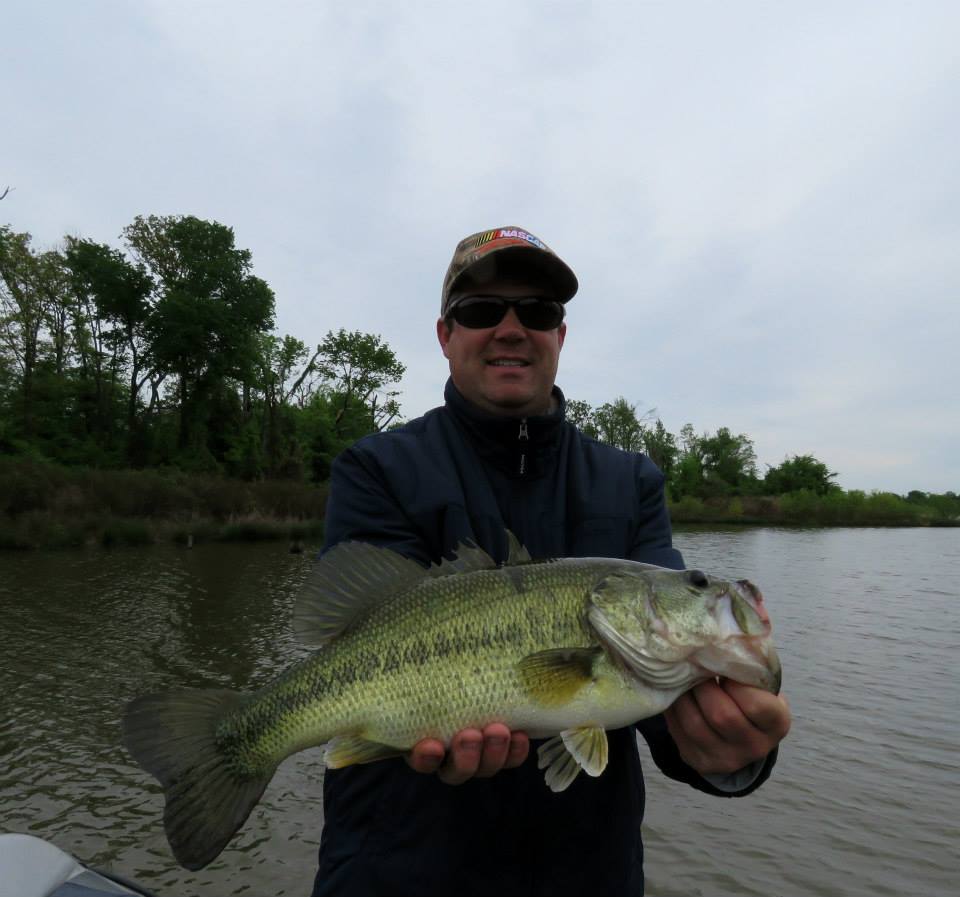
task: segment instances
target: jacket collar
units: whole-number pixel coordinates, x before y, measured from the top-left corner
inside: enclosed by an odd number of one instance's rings
[[[556,403],[555,409],[547,414],[522,418],[489,414],[465,399],[449,378],[446,384],[444,394],[447,410],[466,434],[482,459],[514,477],[530,477],[542,474],[548,461],[556,451],[560,443],[562,426],[565,419],[565,398],[561,390],[555,386],[552,393]]]

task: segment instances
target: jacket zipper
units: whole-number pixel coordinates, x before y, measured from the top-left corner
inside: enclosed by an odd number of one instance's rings
[[[524,440],[529,441],[527,418],[521,419],[518,437],[518,441]],[[526,470],[526,453],[522,452],[520,456],[519,471],[519,475],[524,475]]]

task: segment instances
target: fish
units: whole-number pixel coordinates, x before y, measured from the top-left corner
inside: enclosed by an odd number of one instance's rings
[[[182,688],[138,697],[127,704],[122,721],[124,744],[137,763],[160,782],[165,792],[164,827],[174,858],[187,869],[199,870],[216,858],[244,823],[284,758],[322,744],[327,769],[403,756],[422,738],[436,738],[448,746],[455,732],[499,722],[544,742],[538,749],[538,764],[551,791],[564,791],[580,772],[599,777],[608,762],[607,732],[664,711],[683,693],[706,679],[724,677],[779,693],[782,671],[771,637],[772,626],[759,589],[747,580],[731,582],[696,570],[677,571],[628,560],[604,558],[564,558],[534,561],[513,535],[507,532],[508,558],[501,566],[475,544],[460,543],[452,558],[426,568],[392,550],[362,542],[344,542],[324,553],[308,575],[296,601],[292,625],[298,638],[318,649],[255,692]]]

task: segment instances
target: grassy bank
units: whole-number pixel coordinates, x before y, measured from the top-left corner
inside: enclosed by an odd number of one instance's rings
[[[291,481],[248,482],[188,474],[173,470],[133,470],[115,471],[65,467],[34,461],[0,459],[0,548],[24,549],[155,544],[161,542],[197,543],[220,540],[307,539],[321,534],[327,488]]]
[[[960,515],[957,508],[908,501],[896,494],[883,492],[839,491],[821,497],[809,492],[799,492],[776,496],[755,496],[729,497],[703,500],[689,496],[669,505],[671,520],[676,524],[694,523],[698,524],[721,523],[766,525],[833,526],[960,526]]]
[[[271,539],[297,541],[321,535],[327,487],[282,480],[251,482],[165,470],[103,470],[60,466],[39,461],[0,459],[0,549],[66,548],[88,546],[148,545],[164,542],[247,541]],[[674,524],[728,524],[838,526],[960,526],[960,508],[907,500],[894,494],[850,491],[818,496],[804,491],[780,496],[746,496],[702,500],[688,496],[669,505]]]

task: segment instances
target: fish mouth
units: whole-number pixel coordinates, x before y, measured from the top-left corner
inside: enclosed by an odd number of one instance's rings
[[[782,666],[777,652],[769,638],[760,639],[736,638],[703,648],[689,659],[711,676],[720,676],[742,684],[761,688],[776,695],[780,693],[782,682]]]

